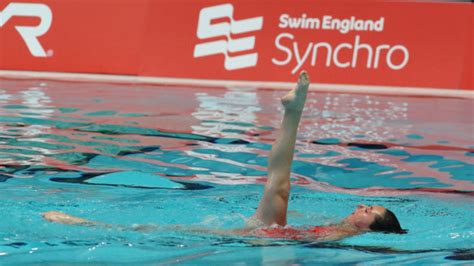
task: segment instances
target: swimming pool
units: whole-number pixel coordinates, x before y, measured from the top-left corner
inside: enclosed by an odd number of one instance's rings
[[[167,225],[204,228],[236,228],[244,225],[245,219],[255,211],[263,188],[267,156],[281,118],[279,100],[283,91],[248,88],[216,88],[149,85],[129,85],[5,79],[0,82],[0,188],[0,209],[4,217],[0,221],[0,264],[36,263],[145,264],[226,264],[240,262],[244,264],[391,263],[434,263],[469,262],[473,261],[474,217],[474,156],[474,102],[470,99],[451,98],[371,96],[329,93],[310,93],[300,128],[293,167],[293,185],[289,208],[289,223],[293,225],[326,224],[336,222],[350,213],[357,204],[379,204],[393,210],[409,234],[393,235],[371,233],[329,243],[302,243],[293,241],[224,236],[171,230]],[[145,232],[55,224],[44,221],[39,213],[56,209],[74,215],[118,225],[147,224],[162,225],[160,230]]]

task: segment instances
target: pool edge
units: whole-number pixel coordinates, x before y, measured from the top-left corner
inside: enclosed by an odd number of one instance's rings
[[[158,77],[121,75],[99,74],[71,73],[55,72],[32,71],[0,70],[0,78],[9,79],[45,79],[57,81],[82,82],[117,83],[155,85],[181,85],[199,87],[245,88],[262,89],[286,90],[293,87],[295,83],[289,82],[268,82],[227,80],[193,79]],[[310,87],[311,91],[339,93],[362,94],[400,96],[425,97],[459,98],[474,99],[474,90],[466,90],[443,88],[400,87],[392,86],[359,85],[318,83],[313,83]]]

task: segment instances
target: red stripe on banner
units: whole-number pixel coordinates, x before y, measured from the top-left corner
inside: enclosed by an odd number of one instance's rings
[[[472,46],[473,5],[466,3],[414,3],[387,1],[297,1],[284,0],[276,1],[173,1],[129,0],[113,1],[1,0],[0,11],[5,23],[0,28],[0,69],[133,75],[155,77],[246,81],[293,82],[298,72],[305,69],[309,72],[313,82],[331,84],[372,85],[473,90]]]

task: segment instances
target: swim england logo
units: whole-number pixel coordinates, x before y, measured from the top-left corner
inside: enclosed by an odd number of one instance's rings
[[[240,20],[233,20],[233,4],[223,4],[215,6],[203,8],[200,12],[197,31],[197,37],[202,40],[220,37],[226,37],[226,40],[218,40],[201,43],[196,45],[194,51],[194,58],[203,57],[212,55],[223,54],[225,57],[224,65],[226,70],[234,70],[251,67],[257,65],[258,53],[251,53],[232,56],[228,53],[234,53],[248,51],[253,49],[255,45],[255,36],[251,36],[238,38],[232,38],[231,34],[241,34],[261,30],[263,23],[263,17],[257,17]],[[211,23],[215,20],[221,20],[227,18],[230,22],[223,22]]]
[[[15,28],[18,32],[26,44],[31,54],[36,57],[47,57],[49,54],[44,49],[38,39],[41,36],[48,32],[52,22],[52,13],[50,8],[46,4],[28,3],[17,3],[13,2],[8,4],[3,11],[0,11],[0,27],[3,27],[11,18],[16,16],[29,17],[37,17],[41,20],[38,26],[15,26]]]

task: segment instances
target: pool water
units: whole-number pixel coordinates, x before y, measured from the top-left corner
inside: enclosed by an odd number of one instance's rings
[[[274,239],[263,239],[241,236],[224,236],[203,232],[192,232],[191,228],[208,229],[229,229],[242,227],[256,209],[265,181],[267,157],[283,114],[278,100],[284,91],[249,88],[218,88],[61,82],[57,81],[2,79],[0,83],[0,214],[0,264],[118,264],[224,264],[312,265],[319,263],[407,264],[472,263],[474,259],[474,100],[454,98],[372,96],[313,92],[309,94],[297,140],[288,218],[291,226],[333,224],[351,213],[357,204],[382,205],[396,213],[402,225],[410,233],[403,235],[370,233],[333,242],[311,243]],[[54,210],[118,226],[111,228],[60,225],[43,220],[40,213]],[[135,224],[155,226],[157,230],[143,231],[127,230]]]

